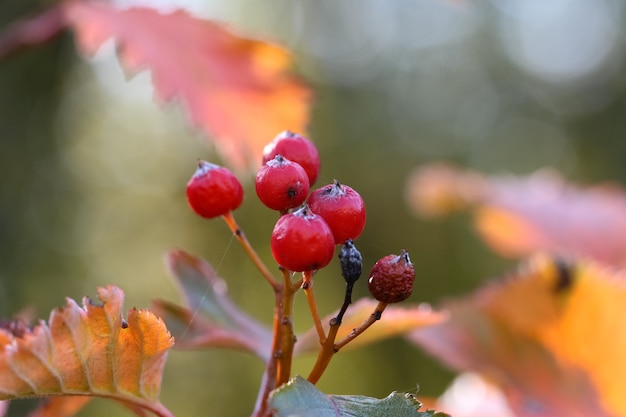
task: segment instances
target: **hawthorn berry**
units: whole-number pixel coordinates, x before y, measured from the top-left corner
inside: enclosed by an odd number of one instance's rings
[[[319,269],[329,264],[334,254],[334,239],[331,231],[323,218],[313,213],[305,203],[302,207],[295,211],[284,215],[279,218],[273,230],[271,237],[271,249],[273,257],[279,265],[288,270],[300,272]]]
[[[333,233],[336,244],[342,244],[349,239],[355,240],[361,234],[365,226],[366,220],[366,211],[364,202],[360,194],[350,187],[342,184],[335,180],[333,184],[326,185],[313,191],[309,197],[308,203],[312,211],[325,219]]]
[[[389,255],[378,260],[371,270],[368,282],[368,287],[372,296],[379,301],[387,303],[396,303],[404,300],[410,296],[412,292],[415,275],[414,267],[409,258],[408,252],[403,249],[399,255]]]
[[[190,206],[199,216],[206,218],[213,218],[224,215],[240,206],[243,200],[243,189],[241,183],[229,169],[215,164],[200,160],[196,171],[189,181],[186,189],[187,199]]]
[[[301,205],[306,199],[308,195],[310,186],[308,176],[302,167],[298,164],[289,160],[278,154],[275,158],[268,161],[258,170],[255,181],[256,192],[261,202],[271,209],[278,210],[283,212],[287,210]]]
[[[264,147],[262,162],[265,164],[279,154],[288,159],[301,165],[307,174],[311,185],[315,183],[320,171],[320,160],[318,151],[315,145],[310,140],[303,136],[286,130],[279,134],[269,143]]]

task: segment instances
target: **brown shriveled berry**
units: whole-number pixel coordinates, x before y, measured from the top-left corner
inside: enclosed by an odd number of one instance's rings
[[[402,250],[399,255],[389,255],[382,258],[374,265],[370,273],[368,284],[369,290],[372,296],[379,301],[387,303],[396,303],[404,300],[411,295],[415,276],[415,271],[408,254],[407,250]]]

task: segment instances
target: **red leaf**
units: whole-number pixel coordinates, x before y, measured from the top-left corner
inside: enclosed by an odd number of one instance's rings
[[[158,98],[165,101],[178,97],[183,101],[192,121],[200,126],[214,139],[217,148],[228,161],[237,168],[260,165],[263,146],[282,130],[304,131],[307,123],[310,92],[304,85],[289,74],[290,56],[283,48],[263,42],[239,37],[212,22],[196,18],[183,11],[164,14],[149,8],[117,9],[101,2],[67,2],[66,14],[70,24],[74,26],[80,47],[88,54],[93,54],[108,39],[115,38],[120,60],[130,73],[145,69],[150,69]]]
[[[443,306],[450,311],[450,319],[438,325],[419,329],[410,335],[411,339],[456,370],[479,372],[502,387],[517,417],[626,416],[626,403],[622,388],[626,385],[626,329],[622,320],[626,313],[626,283],[624,275],[602,269],[595,265],[581,262],[568,265],[548,257],[536,257],[531,263],[509,278],[490,284],[468,297],[448,302]]]

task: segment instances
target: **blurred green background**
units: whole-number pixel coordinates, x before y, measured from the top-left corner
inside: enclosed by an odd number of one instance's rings
[[[416,165],[447,159],[487,173],[526,173],[550,165],[576,182],[626,181],[626,137],[625,2],[596,0],[496,0],[490,1],[434,0],[264,1],[170,1],[116,2],[186,8],[204,17],[225,21],[246,32],[275,39],[295,51],[297,70],[310,82],[316,93],[309,133],[318,146],[322,160],[321,185],[335,178],[359,191],[367,203],[368,225],[358,242],[367,271],[379,257],[407,248],[418,272],[412,303],[431,302],[466,292],[515,263],[497,258],[475,237],[466,214],[435,222],[424,222],[409,212],[404,195],[406,177]],[[179,295],[163,266],[163,255],[169,248],[181,248],[207,258],[228,281],[232,297],[265,323],[271,319],[272,295],[221,222],[198,219],[187,207],[183,189],[199,158],[220,161],[204,137],[188,125],[177,106],[154,104],[148,73],[126,80],[110,46],[88,61],[77,55],[68,33],[43,46],[23,51],[0,62],[0,317],[8,317],[32,305],[43,319],[67,297],[95,296],[95,288],[112,282],[126,290],[126,307],[147,307],[154,297],[179,301]],[[246,416],[252,410],[262,370],[261,364],[245,354],[217,350],[197,352],[171,352],[164,378],[162,401],[179,416]],[[403,340],[393,340],[338,355],[318,386],[325,392],[383,397],[395,389],[431,396],[440,394],[453,375]],[[247,195],[236,217],[261,255],[270,263],[269,238],[276,216],[256,201],[250,175],[244,179]],[[317,276],[316,289],[322,313],[339,307],[344,294],[336,262]],[[3,0],[0,4],[0,28],[50,3],[45,1]],[[97,399],[79,415],[88,416],[131,415],[116,404]],[[312,324],[299,298],[296,328],[303,331]],[[12,405],[10,416],[24,415],[32,403],[23,400]],[[296,371],[306,373],[314,358],[303,358],[296,362]],[[366,296],[365,279],[357,287],[357,296]]]

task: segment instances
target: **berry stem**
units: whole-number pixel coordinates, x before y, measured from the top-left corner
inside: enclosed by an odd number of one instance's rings
[[[338,343],[334,343],[341,323],[341,319],[349,304],[348,299],[348,291],[346,291],[346,299],[337,317],[331,319],[328,337],[323,344],[317,359],[307,379],[311,383],[316,384],[327,367],[335,353],[362,333],[374,323],[379,320],[388,303],[380,302],[370,316],[359,327],[355,329],[347,336]]]
[[[316,362],[308,378],[309,382],[316,384],[330,362],[333,356],[338,350],[335,345],[335,340],[344,315],[352,301],[351,298],[353,286],[354,282],[348,282],[346,286],[346,290],[343,304],[336,317],[330,320],[329,325],[329,332],[327,337],[325,340],[321,340],[322,347],[320,351]]]
[[[320,342],[320,344],[324,344],[327,338],[322,324],[317,306],[313,289],[313,279],[312,281],[314,270],[309,270],[302,273],[303,277],[301,288],[304,290],[308,304],[311,314]]]
[[[275,329],[275,340],[278,340],[280,348],[274,351],[274,356],[277,360],[276,387],[288,382],[290,377],[293,354],[296,338],[293,326],[293,309],[294,295],[297,290],[293,288],[291,280],[291,271],[282,268],[283,281],[282,294],[280,302],[280,315],[278,319],[278,324],[279,330],[277,335]]]
[[[253,417],[266,417],[268,414],[267,401],[270,393],[277,387],[278,371],[281,363],[284,359],[282,356],[283,332],[283,304],[285,297],[285,287],[279,285],[274,291],[275,298],[273,324],[273,337],[270,358],[266,365],[266,369],[262,379],[262,382],[258,393]]]
[[[281,286],[277,281],[258,255],[246,237],[242,229],[238,225],[231,210],[230,211],[222,216],[231,231],[235,236],[245,251],[262,275],[274,290],[276,292],[282,291]]]
[[[345,295],[343,304],[339,312],[335,318],[336,321],[339,326],[342,322],[343,317],[348,307],[352,302],[352,292],[354,284],[354,282],[347,282],[346,287]]]
[[[338,351],[361,334],[382,317],[382,314],[386,307],[387,307],[388,303],[380,301],[372,313],[358,328],[354,329],[343,339],[335,345],[335,351]]]
[[[334,342],[340,325],[335,318],[330,320],[330,325],[328,337],[326,339],[323,343],[315,363],[307,379],[310,383],[316,384],[329,364],[335,352]]]

